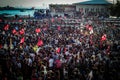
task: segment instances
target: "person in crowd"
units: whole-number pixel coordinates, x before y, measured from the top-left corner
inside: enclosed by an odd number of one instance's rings
[[[101,23],[101,24],[96,23],[96,21],[89,21],[86,19],[84,23],[83,21],[79,19],[74,20],[70,19],[66,20],[68,19],[53,18],[52,22],[48,19],[37,20],[35,21],[31,19],[29,20],[23,21],[16,23],[12,22],[15,20],[5,20],[6,23],[0,24],[1,28],[0,29],[0,60],[1,64],[0,62],[0,79],[3,80],[115,80],[113,79],[118,80],[120,79],[119,74],[120,76],[119,69],[120,65],[119,64],[119,59],[120,59],[119,55],[120,41],[119,43],[120,37],[117,35],[120,35],[120,32],[118,28],[114,28],[110,25],[106,24],[106,25]],[[81,23],[83,25],[77,25],[77,23]],[[70,23],[70,26],[65,24]],[[71,23],[74,22],[74,24]]]

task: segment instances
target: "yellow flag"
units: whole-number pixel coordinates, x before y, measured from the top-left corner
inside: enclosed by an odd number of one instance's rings
[[[38,46],[36,44],[33,48],[34,51],[36,52],[38,48]]]

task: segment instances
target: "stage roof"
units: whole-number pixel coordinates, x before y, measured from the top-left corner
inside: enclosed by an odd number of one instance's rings
[[[87,1],[75,3],[72,4],[79,5],[104,5],[113,4],[105,0],[89,0],[91,1]]]

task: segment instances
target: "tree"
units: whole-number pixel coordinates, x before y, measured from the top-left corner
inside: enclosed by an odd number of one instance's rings
[[[111,16],[113,16],[120,17],[120,1],[118,0],[117,1],[117,3],[110,6],[110,12]]]

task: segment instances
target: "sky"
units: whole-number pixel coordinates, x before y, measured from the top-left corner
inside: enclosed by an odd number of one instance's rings
[[[4,7],[8,5],[14,7],[28,7],[26,8],[30,7],[41,8],[48,8],[48,5],[51,4],[70,4],[84,1],[89,1],[87,0],[0,0],[0,7]]]

